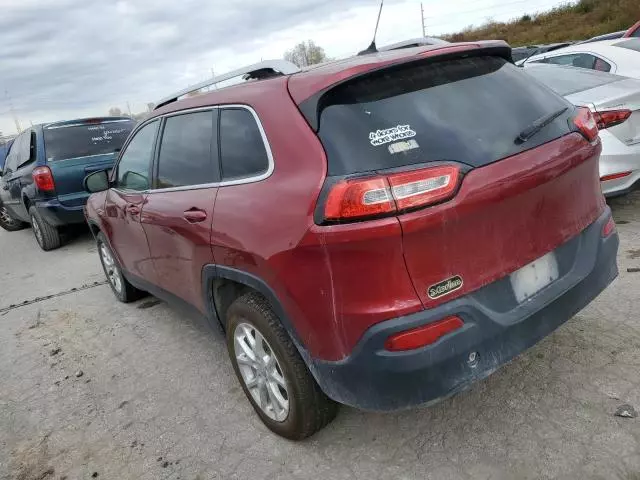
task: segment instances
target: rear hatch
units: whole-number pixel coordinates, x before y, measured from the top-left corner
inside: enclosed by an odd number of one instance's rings
[[[322,223],[368,220],[358,212],[351,218],[339,218],[353,213],[353,197],[347,208],[336,208],[337,190],[350,192],[338,184],[363,183],[365,191],[361,202],[375,216],[396,215],[401,227],[405,264],[423,306],[431,307],[481,287],[513,272],[548,253],[577,234],[594,221],[605,208],[598,177],[599,142],[589,143],[574,127],[576,108],[502,57],[470,53],[464,57],[424,60],[363,75],[333,88],[318,102],[320,119],[318,133],[328,156],[328,177],[319,205],[315,221]]]
[[[100,170],[110,168],[113,164],[118,152],[122,147],[127,137],[135,125],[134,121],[128,118],[110,117],[105,117],[50,124],[44,127],[45,156],[54,178],[55,188],[58,199],[63,205],[71,207],[83,205],[88,195],[83,188],[83,180],[90,173]]]

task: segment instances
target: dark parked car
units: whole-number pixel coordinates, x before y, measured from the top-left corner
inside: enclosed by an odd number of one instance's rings
[[[112,167],[118,151],[135,125],[130,118],[107,117],[101,118],[82,119],[34,126],[24,131],[15,139],[4,166],[0,180],[0,227],[10,231],[17,230],[31,224],[36,239],[42,250],[50,250],[59,247],[61,239],[61,229],[70,224],[84,223],[83,208],[88,197],[82,183],[85,176],[94,171]]]
[[[276,433],[296,440],[312,434],[334,418],[337,402],[382,412],[437,401],[468,387],[549,334],[594,299],[617,276],[615,224],[600,189],[598,163],[601,147],[596,124],[590,110],[575,107],[511,63],[511,49],[505,42],[475,42],[390,51],[340,61],[305,70],[225,88],[176,102],[169,98],[131,134],[112,173],[96,172],[84,181],[92,194],[85,209],[111,289],[120,301],[130,302],[146,291],[197,312],[225,330],[231,363],[246,395],[263,422]]]

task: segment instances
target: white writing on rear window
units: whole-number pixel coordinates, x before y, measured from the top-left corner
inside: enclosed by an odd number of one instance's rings
[[[399,125],[388,129],[378,130],[374,132],[370,132],[369,135],[370,143],[374,146],[379,146],[388,143],[416,136],[416,132],[411,129],[410,125]]]

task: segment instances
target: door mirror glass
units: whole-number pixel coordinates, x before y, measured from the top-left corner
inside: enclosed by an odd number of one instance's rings
[[[138,191],[143,191],[148,189],[150,185],[147,176],[136,172],[128,171],[124,173],[122,180],[122,184],[126,186],[127,189]]]
[[[89,174],[84,180],[84,187],[87,192],[92,193],[100,192],[109,189],[109,179],[108,174],[106,170],[102,170]]]

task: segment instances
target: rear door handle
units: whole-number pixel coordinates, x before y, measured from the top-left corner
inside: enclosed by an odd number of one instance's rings
[[[207,219],[207,214],[204,210],[196,209],[198,208],[193,208],[184,212],[183,217],[190,223],[197,223],[202,222]]]

